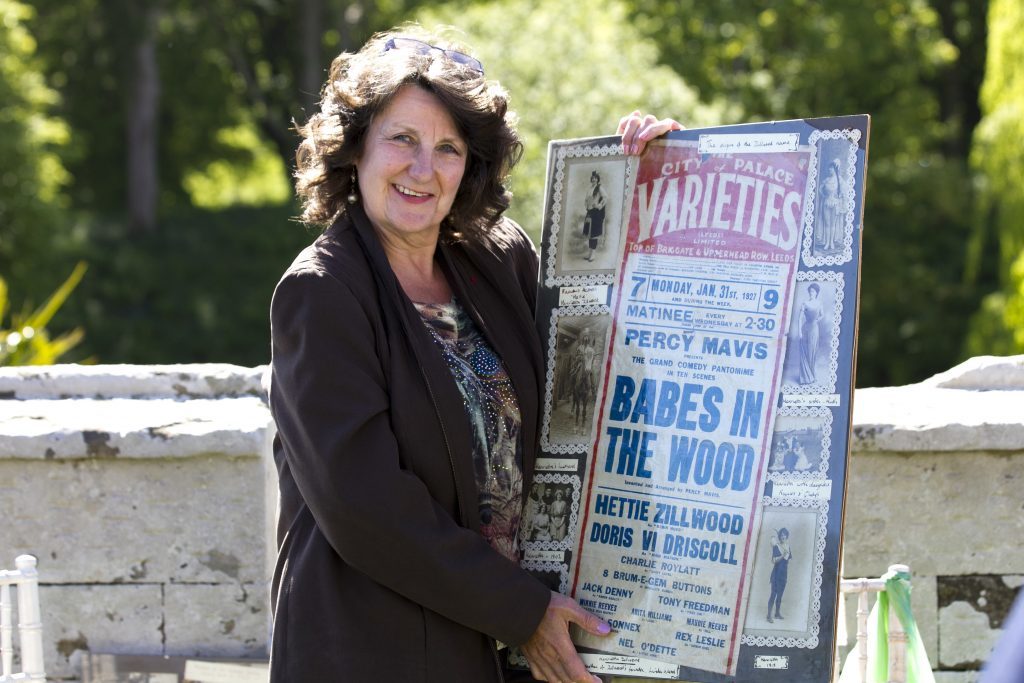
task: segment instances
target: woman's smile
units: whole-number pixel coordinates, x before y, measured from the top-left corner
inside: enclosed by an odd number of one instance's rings
[[[434,94],[414,85],[406,85],[399,90],[389,105],[375,117],[368,130],[364,150],[357,164],[359,190],[367,216],[385,244],[398,241],[408,243],[431,243],[437,239],[441,222],[447,217],[459,188],[466,166],[467,146],[451,116]]]

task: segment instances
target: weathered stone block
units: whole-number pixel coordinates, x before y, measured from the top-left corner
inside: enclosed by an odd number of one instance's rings
[[[0,528],[0,544],[11,556],[24,552],[40,557],[39,573],[45,583],[97,583],[199,581],[212,583],[267,581],[265,527],[264,470],[261,459],[208,456],[183,459],[136,460],[32,461],[0,459],[0,517],[6,521]]]
[[[206,454],[253,457],[261,453],[266,431],[271,422],[269,410],[258,397],[227,399],[200,399],[185,401],[166,398],[140,400],[117,398],[103,400],[91,399],[0,401],[0,458],[34,459],[153,458],[180,458]]]
[[[62,364],[44,367],[36,366],[0,369],[0,399],[68,398],[73,397],[96,398],[153,398],[157,397],[186,398],[257,396],[261,393],[260,380],[266,366],[251,368],[228,364],[122,365],[89,365]]]
[[[268,588],[265,584],[206,585],[178,584],[167,585],[165,592],[165,654],[188,656],[233,657],[266,657],[270,624]]]
[[[938,595],[940,638],[940,664],[945,668],[979,668],[988,657],[1002,632],[1003,621],[1008,614],[1017,595],[1020,576],[1006,578],[992,575],[938,577]]]
[[[857,452],[851,459],[847,498],[844,549],[847,576],[878,576],[894,561],[909,564],[913,572],[931,576],[985,573],[1016,574],[1024,564],[1024,544],[1006,542],[1024,536],[1020,490],[1024,487],[1024,455],[981,452],[904,454]]]
[[[1020,452],[1024,444],[1024,425],[1018,407],[1024,383],[1024,355],[1006,358],[996,357],[978,357],[921,383],[907,386],[863,389],[857,390],[854,403],[852,451],[924,452],[978,451],[1001,450]]]
[[[978,671],[935,671],[934,674],[935,683],[977,683],[980,675]]]
[[[40,594],[44,641],[44,661],[48,678],[78,678],[81,673],[74,652],[78,650],[113,653],[163,654],[163,630],[162,588],[158,585],[70,586],[41,585]]]
[[[978,669],[987,658],[1002,632],[998,629],[992,629],[986,615],[967,602],[957,601],[939,610],[939,622],[941,634],[939,665],[945,668],[965,668]]]
[[[937,581],[935,576],[922,576],[914,574],[911,581],[911,609],[932,668],[938,667],[938,654],[939,643]]]

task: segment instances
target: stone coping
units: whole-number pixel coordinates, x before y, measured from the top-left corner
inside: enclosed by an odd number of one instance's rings
[[[267,366],[249,368],[226,364],[187,364],[179,365],[66,365],[20,368],[0,368],[0,400],[0,414],[0,458],[183,457],[205,453],[252,455],[261,451],[270,419],[262,400],[261,378]],[[860,389],[855,392],[851,450],[858,451],[927,452],[1024,451],[1024,355],[1005,357],[979,356],[923,382],[910,386]]]
[[[994,356],[980,356],[972,358],[945,372],[936,375],[920,384],[937,388],[962,389],[980,391],[1005,390],[1024,390],[1024,354],[1006,357]]]
[[[0,368],[0,399],[115,398],[176,398],[181,399],[256,396],[262,395],[261,378],[267,366],[247,367],[225,364],[129,365],[87,365],[66,364],[61,365]]]
[[[207,454],[259,457],[264,449],[271,420],[269,410],[259,397],[178,400],[174,399],[47,399],[0,401],[0,458],[49,459],[126,458],[180,458]]]
[[[952,369],[918,384],[898,387],[860,389],[855,392],[851,450],[909,452],[1024,451],[1024,355],[1006,357],[985,356],[973,358]]]

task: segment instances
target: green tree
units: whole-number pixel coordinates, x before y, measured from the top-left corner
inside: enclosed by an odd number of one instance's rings
[[[690,126],[715,124],[726,116],[725,106],[701,104],[692,89],[671,69],[658,65],[658,52],[653,42],[630,27],[623,4],[614,0],[567,4],[553,0],[535,3],[498,0],[464,5],[456,2],[417,14],[424,25],[456,24],[485,66],[487,77],[499,80],[510,93],[512,106],[520,117],[519,129],[525,145],[524,158],[513,174],[512,187],[515,198],[510,212],[539,244],[548,140],[614,134],[619,118],[637,108],[676,118]]]
[[[25,26],[32,12],[29,7],[13,0],[0,0],[0,158],[3,162],[0,172],[0,274],[8,280],[24,284],[18,291],[30,298],[43,296],[49,283],[44,276],[52,273],[61,242],[66,239],[63,189],[68,177],[58,153],[68,139],[68,127],[53,114],[58,94],[46,85],[36,53],[36,42]],[[27,254],[38,255],[38,258],[26,259]]]
[[[640,29],[660,44],[664,60],[699,91],[704,99],[722,95],[740,104],[744,120],[765,120],[856,113],[872,114],[862,273],[858,385],[900,384],[920,380],[959,361],[970,315],[990,281],[967,279],[965,249],[974,215],[973,185],[965,150],[979,112],[970,104],[976,100],[984,49],[984,3],[959,0],[722,0],[711,4],[691,0],[632,0],[633,17]]]
[[[976,246],[987,242],[998,245],[999,258],[995,268],[1000,275],[1001,289],[987,297],[976,317],[967,347],[973,353],[1019,353],[1024,351],[1024,69],[1024,39],[1024,8],[1018,0],[993,0],[990,7],[988,60],[981,100],[984,117],[975,132],[972,162],[982,175],[982,201],[978,214],[975,257],[976,273],[984,272],[986,265]]]

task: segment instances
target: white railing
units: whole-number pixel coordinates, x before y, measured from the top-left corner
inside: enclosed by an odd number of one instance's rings
[[[45,681],[41,616],[39,603],[37,561],[32,555],[21,555],[15,559],[16,570],[0,570],[0,662],[0,683],[12,683],[16,681]],[[13,641],[13,605],[11,599],[11,585],[17,587],[18,613],[18,630],[21,655],[21,672],[17,673],[13,671],[14,656]]]
[[[856,645],[858,674],[855,680],[863,683],[867,682],[868,652],[868,641],[869,593],[879,593],[885,590],[887,581],[883,578],[859,578],[855,579],[841,579],[840,590],[842,594],[857,593],[857,617]],[[906,668],[907,636],[904,632],[899,619],[890,604],[888,623],[888,670],[887,679],[888,683],[906,683]],[[889,566],[889,573],[900,572],[909,574],[909,566],[901,564],[897,564]],[[840,666],[837,653],[834,680],[839,680]],[[847,644],[843,642],[836,645]]]

